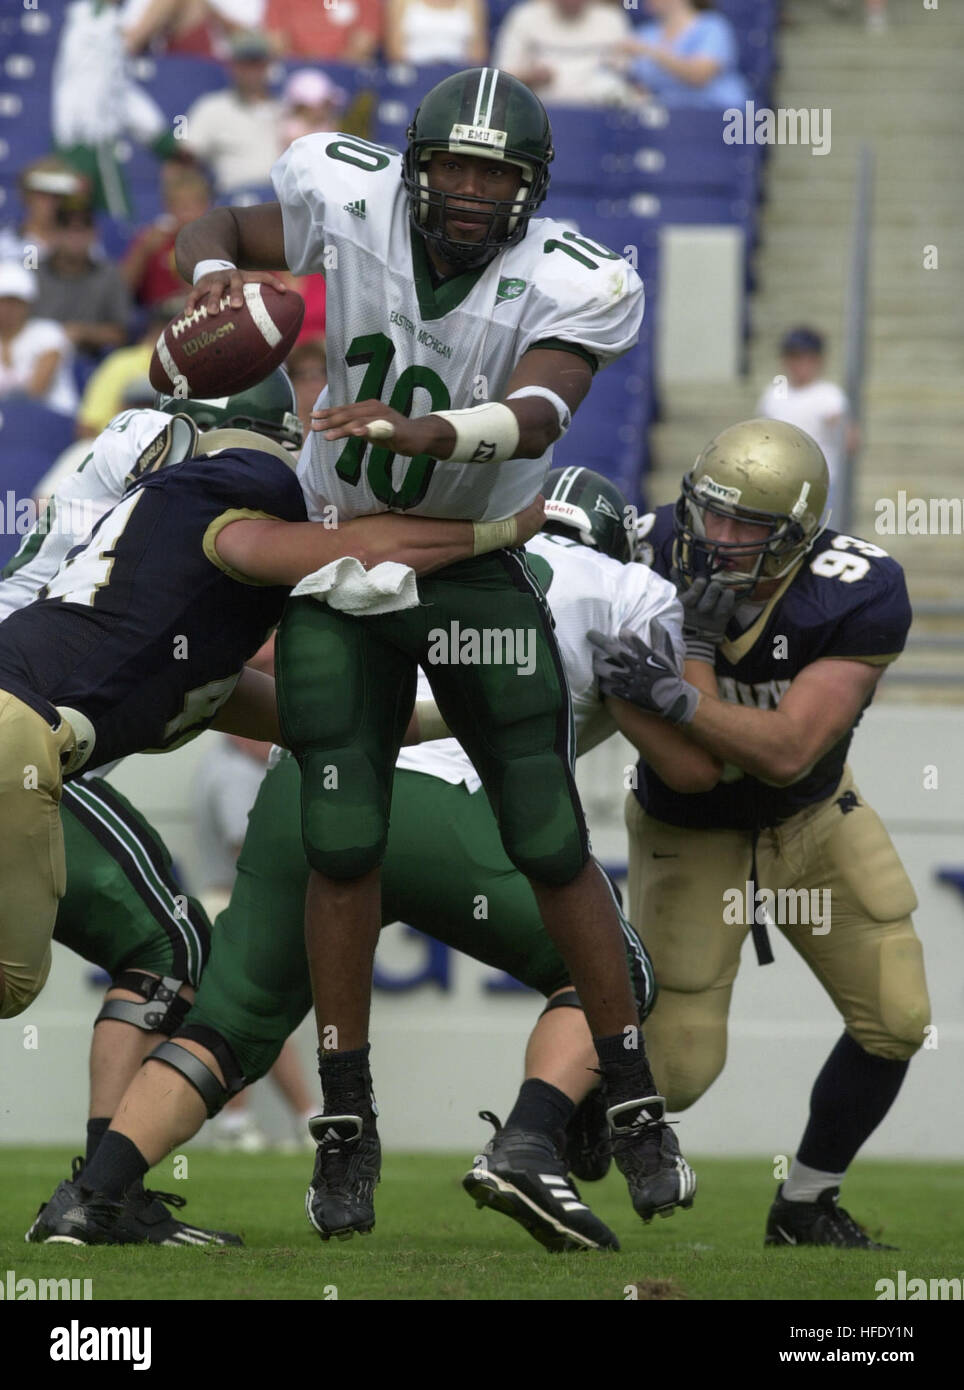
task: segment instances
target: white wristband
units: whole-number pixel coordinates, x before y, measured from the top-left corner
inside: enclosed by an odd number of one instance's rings
[[[198,262],[194,268],[192,284],[196,285],[200,278],[214,271],[221,270],[233,270],[237,268],[234,264],[226,260],[216,259],[206,259]]]
[[[519,424],[514,412],[505,404],[494,402],[467,409],[431,412],[436,416],[450,423],[456,431],[456,443],[449,458],[450,462],[475,463],[499,463],[514,457],[520,436]]]
[[[542,397],[551,403],[556,411],[559,424],[559,439],[566,433],[571,423],[572,416],[570,409],[559,395],[547,387],[536,385],[531,385],[512,392],[506,399],[509,400],[528,397]]]

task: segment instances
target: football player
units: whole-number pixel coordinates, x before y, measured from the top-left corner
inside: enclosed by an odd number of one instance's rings
[[[395,807],[383,871],[383,920],[399,920],[518,978],[550,999],[527,1047],[525,1081],[511,1115],[464,1182],[473,1198],[515,1219],[548,1249],[617,1248],[616,1238],[568,1184],[569,1167],[587,1163],[577,1152],[581,1103],[597,1080],[591,1036],[562,960],[546,934],[530,886],[508,860],[477,772],[455,740],[444,739],[401,750],[395,777]],[[217,921],[212,952],[195,1005],[169,1043],[156,1050],[136,1080],[92,1164],[58,1189],[33,1229],[35,1240],[61,1235],[93,1243],[128,1239],[112,1216],[125,1191],[170,1149],[185,1143],[231,1094],[268,1071],[285,1037],[307,1014],[312,999],[303,939],[303,901],[309,873],[301,845],[299,769],[291,755],[284,752],[267,773],[251,815],[230,905]],[[573,700],[578,751],[594,747],[619,727],[677,789],[690,792],[715,781],[716,761],[655,717],[598,695],[586,631],[595,624],[613,635],[624,628],[646,635],[655,621],[666,625],[681,652],[680,611],[672,584],[631,563],[625,500],[611,482],[585,468],[569,468],[551,472],[546,485],[546,527],[526,546],[526,556],[549,598]],[[649,962],[633,929],[621,918],[637,999],[644,1018],[656,997]],[[680,1193],[675,1180],[662,1194],[666,1206],[691,1204],[692,1191]],[[433,722],[428,683],[421,676],[421,722]],[[595,1153],[590,1178],[603,1176],[608,1164]],[[475,909],[482,893],[487,915],[480,921]],[[605,1107],[593,1099],[587,1103],[605,1121]],[[314,1224],[314,1205],[309,1195],[306,1212]]]
[[[769,901],[758,890],[829,894],[830,920],[815,932],[808,915],[775,924],[826,988],[846,1028],[816,1080],[804,1137],[769,1213],[765,1243],[883,1249],[837,1204],[841,1182],[859,1149],[890,1109],[930,1019],[921,948],[911,921],[916,896],[887,832],[856,786],[846,762],[850,741],[884,671],[902,651],[912,617],[901,567],[878,546],[824,527],[828,467],[816,442],[795,426],[758,418],[726,429],[709,443],[683,481],[680,500],[642,519],[643,544],[657,573],[677,576],[686,615],[687,657],[684,680],[664,643],[602,638],[596,667],[603,691],[659,714],[726,765],[717,785],[703,793],[679,796],[653,764],[639,763],[638,788],[628,797],[631,913],[653,958],[662,993],[648,1028],[655,1073],[674,1111],[693,1104],[725,1064],[727,1011],[745,932],[752,930],[762,964],[772,959],[765,924]],[[729,925],[724,893],[753,883],[750,923]]]
[[[549,467],[552,446],[589,390],[594,372],[635,344],[643,313],[643,284],[623,258],[552,221],[534,219],[550,181],[551,133],[546,110],[526,86],[495,68],[453,74],[427,93],[414,116],[405,155],[346,135],[314,134],[293,142],[272,171],[278,203],[213,211],[181,231],[176,246],[178,269],[195,287],[187,305],[217,314],[223,295],[240,306],[245,279],[271,279],[264,268],[326,274],[329,381],[300,468],[312,515],[331,505],[345,518],[392,510],[439,517],[466,517],[494,526],[536,495]],[[530,880],[546,928],[563,955],[591,1024],[609,1100],[616,1156],[641,1214],[651,1211],[655,1193],[674,1178],[681,1198],[690,1188],[642,1047],[618,913],[590,849],[573,777],[570,702],[544,597],[508,533],[505,548],[419,583],[420,608],[376,617],[342,615],[317,603],[292,600],[279,636],[279,707],[285,736],[301,765],[304,839],[311,870],[305,914],[326,1118],[310,1191],[314,1221],[332,1235],[372,1229],[371,1192],[381,1162],[367,1053],[372,961],[381,919],[379,872],[387,838],[394,763],[412,709],[419,662],[425,666],[442,715],[475,764],[494,806],[508,858]],[[456,625],[477,635],[509,628],[533,635],[535,675],[503,663],[453,662],[427,667],[429,630]]]
[[[379,517],[331,528],[308,521],[292,454],[266,436],[236,429],[208,433],[201,456],[140,476],[118,504],[100,518],[86,543],[71,551],[34,602],[9,614],[0,626],[0,907],[0,1018],[16,1017],[38,995],[49,972],[51,936],[65,885],[63,834],[59,811],[63,779],[79,776],[97,746],[97,764],[106,764],[134,752],[173,749],[210,726],[274,742],[280,738],[272,679],[243,665],[278,622],[290,587],[325,563],[350,554],[369,564],[393,558],[419,571],[479,553],[479,530],[470,523]],[[541,504],[528,509],[522,523],[533,532],[541,520]]]
[[[53,938],[109,974],[112,981],[94,1024],[89,1063],[90,1085],[85,1159],[90,1160],[139,1064],[160,1038],[173,1032],[188,1009],[210,949],[210,922],[200,903],[187,896],[174,875],[168,850],[159,834],[105,777],[110,768],[100,768],[64,785],[60,806],[67,874],[65,895],[59,900]],[[86,540],[92,527],[138,479],[199,452],[199,432],[219,427],[252,430],[296,451],[303,439],[292,384],[280,369],[254,388],[216,402],[158,397],[157,409],[124,410],[90,444],[90,451],[75,471],[56,481],[41,519],[3,571],[0,587],[0,619],[32,602],[54,576],[70,549]],[[183,1197],[146,1191],[139,1185],[127,1196],[119,1223],[132,1239],[166,1244],[236,1243],[236,1237],[183,1224],[165,1208],[184,1205]],[[84,1164],[74,1159],[75,1173]]]

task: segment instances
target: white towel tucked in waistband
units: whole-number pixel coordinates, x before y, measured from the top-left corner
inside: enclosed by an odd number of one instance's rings
[[[419,603],[414,570],[397,562],[382,562],[367,572],[357,558],[346,556],[330,563],[301,580],[292,591],[292,596],[310,596],[327,603],[335,609],[358,616],[376,615],[411,608]]]

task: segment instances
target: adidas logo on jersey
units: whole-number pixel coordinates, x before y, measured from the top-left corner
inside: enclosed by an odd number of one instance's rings
[[[361,199],[354,202],[344,205],[343,210],[347,211],[354,216],[364,221],[366,217],[366,199]]]

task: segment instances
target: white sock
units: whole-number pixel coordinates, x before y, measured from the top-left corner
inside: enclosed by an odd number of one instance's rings
[[[789,1175],[782,1187],[781,1196],[784,1201],[815,1202],[823,1191],[829,1188],[839,1187],[845,1178],[845,1173],[832,1173],[808,1167],[795,1157],[792,1162]]]
[[[223,1110],[217,1117],[217,1125],[224,1130],[231,1132],[237,1132],[244,1128],[250,1121],[250,1117],[246,1108],[240,1109]]]

